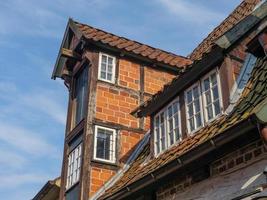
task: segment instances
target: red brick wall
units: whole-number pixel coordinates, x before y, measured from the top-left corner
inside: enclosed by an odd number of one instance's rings
[[[119,71],[118,84],[121,86],[125,87],[138,91],[140,88],[140,65],[126,60],[124,59],[120,59],[119,62]]]
[[[118,73],[117,82],[114,84],[107,83],[102,81],[97,81],[96,96],[96,100],[95,117],[96,121],[102,121],[102,123],[108,122],[109,123],[114,123],[126,127],[119,130],[118,142],[119,140],[118,149],[118,162],[121,167],[127,160],[138,143],[145,134],[133,130],[141,128],[139,123],[140,119],[134,117],[130,114],[140,103],[140,73],[140,64],[134,63],[123,58],[117,61],[118,65],[117,67]],[[170,81],[174,76],[162,71],[156,70],[153,68],[144,67],[144,87],[146,93],[153,94],[162,88],[164,84]],[[100,167],[101,165],[97,167],[92,167],[91,174],[90,197],[113,176],[117,172],[114,170],[108,170]],[[144,121],[144,129],[148,130],[150,126],[150,119],[146,118]],[[148,100],[148,95],[145,95],[144,100]]]
[[[90,192],[90,196],[92,195],[103,186],[103,184],[107,181],[113,176],[115,175],[115,171],[107,169],[105,169],[97,167],[92,167],[91,170],[91,183]]]
[[[109,85],[101,83],[98,83],[97,87],[96,104],[96,118],[105,121],[107,121],[123,125],[128,127],[137,128],[138,128],[138,119],[129,114],[131,111],[138,106],[139,102],[139,97],[135,94],[131,94],[131,93],[119,88],[113,87]]]
[[[150,94],[154,94],[160,90],[161,90],[164,85],[165,84],[171,81],[175,76],[169,73],[154,69],[153,68],[145,67],[144,72],[145,70],[145,92]]]

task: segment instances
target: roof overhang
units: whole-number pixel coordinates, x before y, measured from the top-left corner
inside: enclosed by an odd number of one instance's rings
[[[71,40],[74,35],[79,39],[83,38],[82,37],[82,33],[79,31],[74,23],[74,21],[70,18],[68,21],[64,34],[64,36],[61,44],[53,71],[52,76],[51,78],[54,79],[58,78],[62,78],[62,74],[64,66],[68,58],[69,57],[64,54],[67,53],[63,50],[67,50],[70,49]]]
[[[149,101],[142,104],[136,109],[130,113],[137,117],[142,117],[151,115],[163,107],[180,93],[187,87],[194,82],[211,69],[218,64],[223,61],[224,56],[223,49],[218,46],[214,46],[210,53],[204,55],[202,59],[194,62],[190,67],[191,68],[173,80],[170,84],[165,86],[161,92],[153,96]]]

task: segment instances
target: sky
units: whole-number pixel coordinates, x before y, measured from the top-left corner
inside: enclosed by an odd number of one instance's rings
[[[60,175],[67,106],[68,93],[66,88],[61,80],[51,80],[52,71],[63,36],[69,16],[73,19],[137,41],[181,55],[187,56],[199,42],[239,4],[241,0],[222,0],[218,1],[210,0],[137,0],[133,1],[119,0],[48,0],[44,1],[36,0],[1,0],[0,5],[0,189],[1,199],[10,200],[30,200],[47,181]]]

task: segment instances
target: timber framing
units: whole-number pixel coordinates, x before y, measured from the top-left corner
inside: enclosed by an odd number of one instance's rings
[[[61,53],[62,57],[64,57],[74,59],[79,61],[83,59],[82,58],[81,55],[80,55],[74,51],[69,49],[63,48],[61,48]]]

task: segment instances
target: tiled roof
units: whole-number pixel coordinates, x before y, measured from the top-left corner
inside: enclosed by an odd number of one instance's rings
[[[267,83],[266,79],[267,75],[267,57],[258,59],[256,64],[252,72],[249,80],[238,102],[230,114],[221,116],[206,126],[201,129],[196,133],[194,135],[183,140],[175,146],[165,152],[158,157],[149,161],[147,164],[143,165],[142,163],[146,158],[148,154],[148,149],[145,148],[144,150],[132,165],[130,169],[125,173],[123,177],[119,180],[110,188],[106,192],[100,199],[104,199],[114,194],[120,190],[139,180],[149,174],[178,158],[185,153],[193,150],[198,146],[220,134],[221,134],[233,127],[239,123],[249,118],[253,113],[253,109],[267,97]]]
[[[74,21],[78,28],[82,33],[86,39],[96,42],[99,42],[105,45],[107,45],[114,48],[137,55],[156,62],[168,65],[174,67],[178,67],[178,68],[187,66],[187,65],[191,64],[191,60],[189,58],[178,55],[156,48],[150,46],[139,42],[122,37],[107,32],[90,26],[85,24],[84,24]]]
[[[250,14],[255,7],[260,1],[261,0],[244,0],[235,10],[208,35],[193,51],[188,57],[192,60],[197,60],[202,58],[203,53],[206,53],[210,51],[212,45],[215,41],[217,39],[233,27],[243,19]]]

